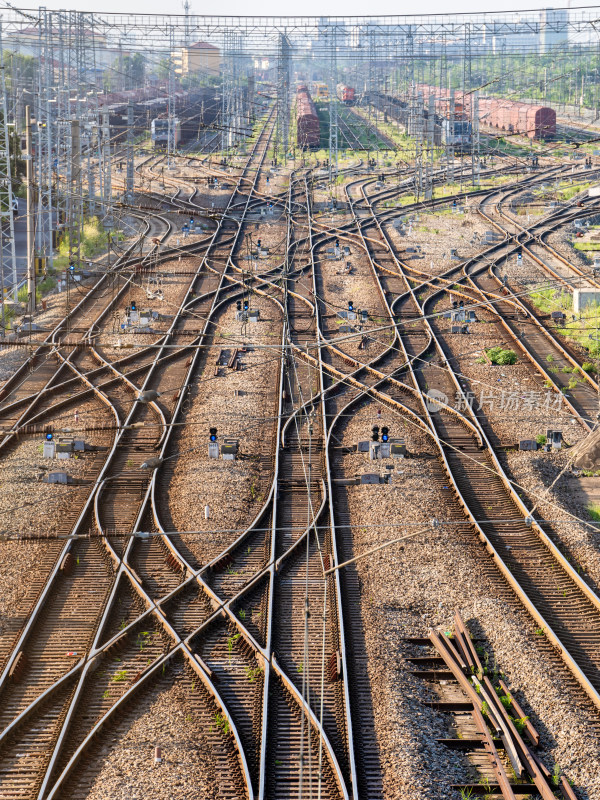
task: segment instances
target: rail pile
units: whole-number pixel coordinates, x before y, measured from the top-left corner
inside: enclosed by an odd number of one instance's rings
[[[453,785],[452,788],[462,792],[463,796],[499,794],[506,800],[513,800],[518,795],[537,794],[545,800],[555,800],[557,790],[565,800],[576,800],[576,796],[564,775],[558,776],[551,774],[533,750],[539,743],[539,735],[501,679],[495,688],[479,658],[461,614],[456,610],[454,621],[454,637],[443,635],[436,631],[430,631],[429,639],[443,664],[447,667],[448,673],[437,673],[438,677],[455,680],[471,705],[470,712],[479,736],[471,740],[463,739],[457,740],[461,749],[484,749],[488,756],[497,781],[496,786],[487,783]],[[505,763],[507,759],[518,782],[511,782]],[[506,758],[501,757],[499,750],[503,750]],[[517,727],[522,729],[523,737]]]

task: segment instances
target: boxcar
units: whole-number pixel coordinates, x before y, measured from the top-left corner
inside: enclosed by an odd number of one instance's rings
[[[320,124],[314,103],[306,86],[300,86],[297,91],[296,105],[297,145],[303,149],[318,148],[320,143]]]
[[[527,119],[528,123],[528,134],[530,138],[543,139],[552,138],[556,133],[556,113],[554,109],[540,106],[529,106]]]

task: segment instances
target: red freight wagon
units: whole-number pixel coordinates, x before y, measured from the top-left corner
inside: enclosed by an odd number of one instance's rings
[[[489,111],[489,125],[492,127],[498,127],[498,120],[499,100],[491,98],[490,102]]]
[[[481,98],[479,101],[479,119],[481,124],[485,126],[490,126],[490,112],[491,100],[486,98]]]
[[[320,125],[318,116],[314,104],[306,86],[300,86],[297,91],[296,113],[297,129],[297,140],[299,147],[305,149],[318,147],[320,142]]]
[[[519,119],[520,103],[513,102],[510,107],[510,130],[513,132],[519,132]]]
[[[545,139],[552,138],[556,133],[556,114],[555,110],[547,107],[535,106],[530,106],[527,119],[530,138]]]
[[[498,109],[497,121],[497,125],[501,130],[508,131],[511,129],[511,104],[506,101],[500,101]]]
[[[530,106],[527,104],[523,103],[519,104],[518,123],[517,129],[520,134],[529,135],[528,118]]]

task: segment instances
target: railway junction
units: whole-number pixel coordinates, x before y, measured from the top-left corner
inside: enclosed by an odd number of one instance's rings
[[[476,797],[600,800],[600,123],[596,8],[436,17],[212,17],[193,14],[187,2],[182,17],[7,7],[0,27],[0,180],[2,325],[0,348],[0,800],[218,799],[453,800]]]

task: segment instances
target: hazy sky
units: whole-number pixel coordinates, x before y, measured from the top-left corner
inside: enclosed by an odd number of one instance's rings
[[[316,0],[298,0],[294,3],[285,3],[280,0],[257,0],[253,2],[246,0],[223,0],[213,3],[190,0],[191,14],[248,15],[337,15],[342,16],[406,14],[423,14],[427,13],[443,15],[448,13],[449,3],[445,0],[422,0],[415,2],[398,3],[391,0]],[[124,13],[150,14],[161,14],[167,11],[175,14],[182,13],[182,0],[100,0],[52,0],[48,0],[43,4],[50,9],[74,9],[101,13],[113,11]],[[567,6],[567,2],[550,2],[542,0],[495,0],[487,7],[479,0],[452,0],[452,12],[508,11]],[[31,3],[15,3],[17,7],[32,7]]]

